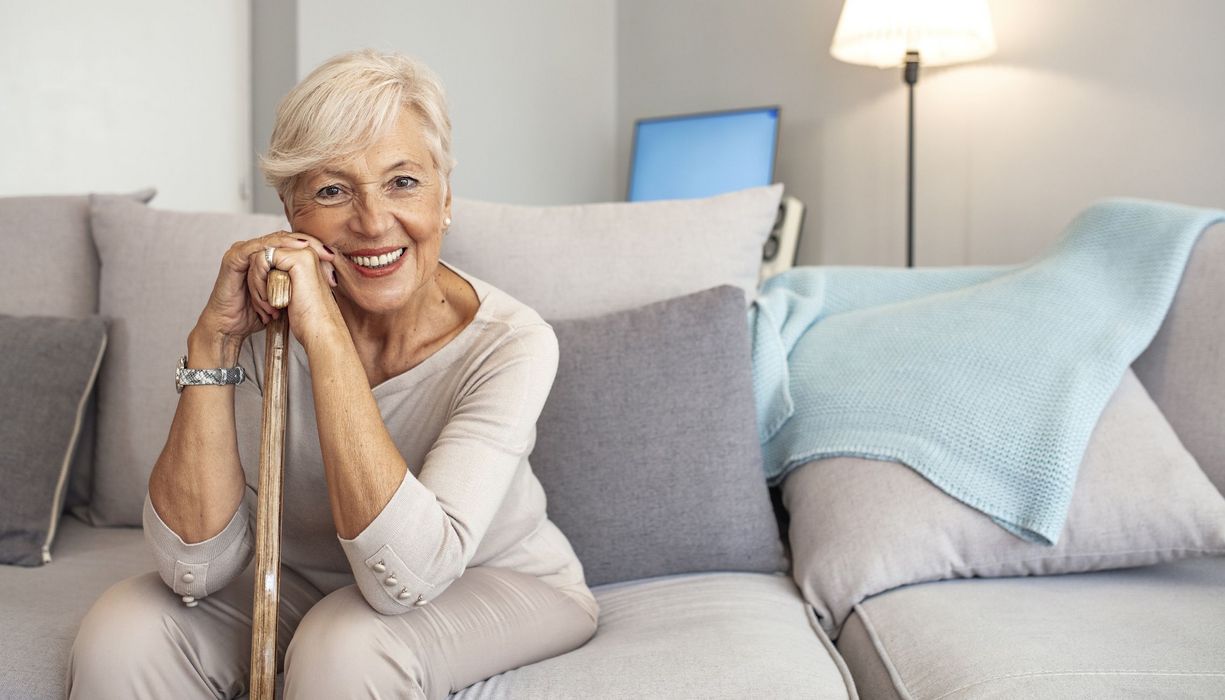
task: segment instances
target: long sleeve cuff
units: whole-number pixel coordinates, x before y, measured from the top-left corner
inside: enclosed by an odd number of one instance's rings
[[[385,507],[366,528],[353,539],[337,537],[348,559],[360,591],[369,604],[378,612],[385,615],[397,615],[426,604],[444,590],[449,582],[429,583],[427,572],[411,570],[405,561],[428,561],[438,558],[441,552],[416,551],[430,548],[428,542],[438,540],[421,536],[406,536],[406,530],[417,529],[409,525],[421,525],[420,520],[412,517],[422,513],[439,511],[433,495],[410,474],[406,474],[404,480]]]
[[[167,585],[189,603],[222,589],[243,571],[250,561],[254,539],[251,516],[253,492],[247,488],[244,497],[232,519],[220,533],[202,542],[188,544],[166,525],[153,506],[147,493],[142,517],[145,537],[154,552],[160,576]]]

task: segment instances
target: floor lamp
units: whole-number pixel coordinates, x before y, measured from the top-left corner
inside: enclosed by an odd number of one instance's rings
[[[831,54],[837,59],[849,63],[887,68],[903,67],[902,77],[908,91],[907,137],[907,268],[914,265],[914,88],[918,79],[920,63],[931,67],[981,59],[995,52],[995,41],[986,0],[845,0],[831,47]]]

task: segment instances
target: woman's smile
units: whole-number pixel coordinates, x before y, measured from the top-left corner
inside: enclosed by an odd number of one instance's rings
[[[357,250],[343,255],[351,263],[356,271],[363,276],[372,278],[385,276],[391,274],[400,267],[403,262],[407,247],[393,247],[391,248],[369,249]]]

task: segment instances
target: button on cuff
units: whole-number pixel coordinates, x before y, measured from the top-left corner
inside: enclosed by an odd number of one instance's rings
[[[206,593],[208,563],[198,564],[187,563],[177,559],[175,565],[173,590],[180,596],[203,597]]]
[[[354,570],[359,576],[360,588],[376,610],[382,609],[375,601],[378,597],[383,596],[401,610],[425,604],[425,599],[436,587],[416,576],[389,545],[385,545],[370,556],[361,561],[361,568]]]

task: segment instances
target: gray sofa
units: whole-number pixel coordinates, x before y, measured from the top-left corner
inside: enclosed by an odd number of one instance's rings
[[[564,360],[532,461],[550,498],[550,514],[575,543],[601,607],[599,631],[584,647],[556,658],[502,674],[457,693],[458,698],[874,698],[1225,697],[1225,556],[1188,556],[1221,553],[1225,522],[1196,525],[1198,539],[1186,546],[1167,543],[1157,565],[1102,571],[1110,557],[1078,559],[1079,574],[964,578],[955,570],[849,601],[845,623],[831,626],[817,595],[813,514],[783,510],[805,506],[801,493],[767,492],[751,444],[753,427],[746,332],[730,330],[727,318],[743,318],[739,294],[699,291],[725,283],[752,291],[761,243],[769,232],[780,192],[772,189],[688,203],[546,208],[508,207],[458,200],[444,260],[513,293],[556,323]],[[149,209],[134,197],[0,198],[0,314],[72,317],[101,313],[111,326],[94,406],[73,452],[72,473],[54,510],[63,512],[45,565],[0,567],[0,698],[62,698],[70,648],[82,616],[108,585],[155,568],[138,523],[144,483],[173,408],[170,372],[225,243],[281,226],[275,217],[183,214]],[[1203,235],[1163,329],[1133,369],[1208,478],[1202,480],[1208,520],[1225,490],[1225,432],[1218,428],[1225,388],[1225,325],[1218,310],[1225,270],[1225,226]],[[633,391],[650,397],[650,426],[627,421],[601,432],[607,420],[582,412],[635,405],[614,387],[628,380],[615,360],[656,335],[665,339],[628,363],[692,352],[700,358],[671,364]],[[703,430],[718,430],[718,447],[694,460],[666,440],[713,441]],[[61,261],[54,286],[27,262],[40,256]],[[667,403],[676,390],[703,392],[703,405],[681,408]],[[206,261],[172,270],[160,269],[159,255]],[[689,324],[676,320],[684,312],[702,315]],[[581,382],[589,373],[602,375],[596,386]],[[567,348],[583,359],[566,366]],[[596,408],[581,403],[601,391]],[[619,351],[600,354],[619,337]],[[867,514],[874,501],[853,504]]]

